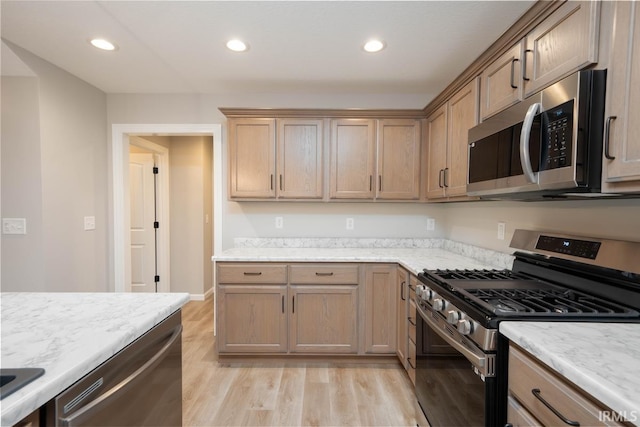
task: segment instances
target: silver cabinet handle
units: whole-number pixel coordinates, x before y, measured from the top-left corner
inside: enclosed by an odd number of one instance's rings
[[[529,183],[537,183],[537,177],[532,168],[529,150],[530,144],[530,134],[535,116],[542,111],[542,103],[534,103],[528,109],[523,124],[520,137],[520,159],[524,175]]]
[[[564,416],[548,402],[542,397],[540,389],[535,388],[531,390],[532,394],[550,410],[560,419],[566,424],[572,426],[576,427],[580,426],[580,422],[568,419]]]
[[[515,71],[514,64],[517,62],[519,62],[519,59],[515,58],[513,58],[511,62],[511,71],[510,82],[511,88],[516,89],[519,87],[517,86],[516,86],[514,81],[515,75]]]
[[[528,81],[531,79],[526,76],[527,62],[527,53],[533,53],[533,50],[529,49],[526,49],[524,52],[522,67],[523,67],[522,76],[524,81]]]
[[[65,427],[69,427],[83,425],[83,421],[90,417],[94,411],[99,409],[113,398],[118,396],[120,392],[125,391],[134,383],[143,377],[145,373],[149,371],[159,364],[167,355],[173,345],[180,337],[183,329],[182,325],[178,325],[173,331],[168,340],[156,354],[130,375],[112,388],[102,394],[69,417],[60,419],[61,425]]]
[[[610,155],[610,133],[611,121],[617,119],[617,116],[610,116],[606,118],[605,128],[604,151],[604,155],[606,159],[611,160],[615,160],[615,156]]]

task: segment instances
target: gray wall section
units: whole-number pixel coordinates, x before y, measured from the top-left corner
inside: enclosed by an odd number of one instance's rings
[[[108,242],[107,215],[107,151],[106,96],[103,92],[21,48],[11,45],[11,49],[36,74],[39,133],[37,142],[32,139],[30,143],[35,146],[34,155],[40,154],[40,193],[33,183],[20,182],[19,176],[3,176],[2,193],[9,186],[17,193],[41,199],[41,207],[32,207],[34,221],[27,224],[28,237],[22,250],[26,252],[41,253],[41,261],[36,263],[30,256],[14,260],[10,276],[3,271],[2,289],[61,291],[106,291],[110,289],[107,273]],[[96,216],[96,230],[84,231],[83,216]],[[16,216],[22,217],[21,209],[3,201],[2,212],[14,211]],[[3,125],[3,144],[17,144],[22,139],[18,136],[6,138]],[[23,278],[32,274],[28,271],[41,270],[34,282],[26,283]],[[3,247],[3,267],[11,249]],[[3,86],[2,95],[4,104],[8,101]],[[3,156],[3,163],[14,161]],[[3,107],[2,119],[5,124],[5,111]],[[34,96],[32,90],[24,95]],[[9,79],[3,76],[3,85]],[[35,163],[31,167],[39,169]]]

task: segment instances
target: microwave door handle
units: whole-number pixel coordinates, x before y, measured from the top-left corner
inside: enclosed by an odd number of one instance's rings
[[[533,183],[537,183],[537,178],[533,170],[531,163],[529,147],[530,147],[530,135],[535,116],[542,111],[542,103],[534,103],[529,107],[525,117],[521,131],[520,140],[520,160],[524,175],[528,182]]]

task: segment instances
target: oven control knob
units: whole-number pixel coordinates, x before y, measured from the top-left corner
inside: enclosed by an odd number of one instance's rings
[[[423,294],[425,290],[425,286],[423,285],[417,285],[416,288],[416,296],[421,299],[423,298]]]
[[[456,325],[460,319],[460,312],[456,310],[449,310],[447,313],[447,322],[452,325]]]
[[[444,311],[446,308],[448,304],[448,302],[447,301],[440,298],[436,298],[433,302],[433,306],[434,310],[439,311]]]
[[[468,335],[472,333],[474,328],[473,327],[473,322],[467,319],[463,319],[458,322],[457,327],[458,331],[463,335]]]

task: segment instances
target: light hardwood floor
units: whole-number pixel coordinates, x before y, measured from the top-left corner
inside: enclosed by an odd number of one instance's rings
[[[273,361],[254,363],[219,362],[214,351],[213,316],[213,302],[209,300],[203,302],[191,301],[183,309],[183,426],[417,426],[428,426],[417,404],[411,382],[399,363],[359,364],[328,362]]]

